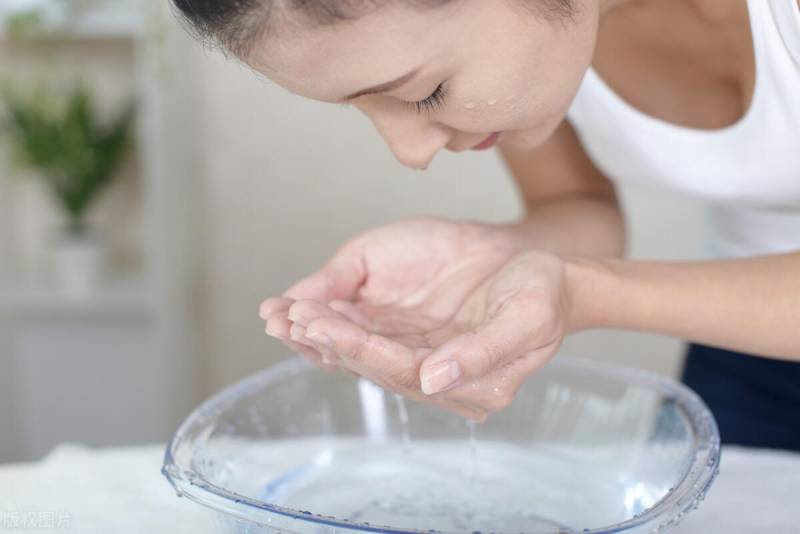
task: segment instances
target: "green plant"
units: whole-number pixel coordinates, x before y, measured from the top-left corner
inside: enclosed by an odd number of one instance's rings
[[[132,103],[125,106],[124,110],[107,125],[101,125],[93,106],[93,95],[84,85],[78,84],[65,91],[40,85],[26,92],[6,84],[0,90],[6,109],[6,118],[2,125],[11,145],[12,152],[19,165],[36,170],[63,209],[68,221],[68,229],[73,232],[86,231],[85,216],[96,198],[111,181],[122,162],[131,140],[134,109]]]
[[[43,18],[41,8],[32,8],[13,13],[5,18],[5,30],[9,37],[16,40],[21,40],[40,32],[43,26]]]

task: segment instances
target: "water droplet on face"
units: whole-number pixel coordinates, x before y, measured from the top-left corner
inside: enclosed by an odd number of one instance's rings
[[[487,104],[491,106],[495,105],[497,102],[496,98],[491,100],[487,101]]]
[[[472,102],[468,102],[464,104],[464,107],[467,109],[474,109],[476,106],[476,104]]]

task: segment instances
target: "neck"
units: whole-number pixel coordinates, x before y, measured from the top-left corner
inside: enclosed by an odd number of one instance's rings
[[[599,9],[601,15],[611,10],[621,4],[631,1],[632,0],[599,0]]]
[[[683,4],[687,5],[699,15],[702,19],[712,22],[717,22],[731,20],[739,17],[743,11],[740,9],[731,9],[731,4],[730,0],[682,0]],[[602,15],[620,5],[632,2],[638,0],[599,0],[599,4],[600,14]],[[800,0],[796,0],[799,6]]]

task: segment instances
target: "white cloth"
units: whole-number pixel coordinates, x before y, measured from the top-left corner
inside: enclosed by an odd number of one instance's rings
[[[568,114],[568,119],[576,130],[589,156],[610,180],[621,183],[666,189],[706,200],[710,204],[708,243],[710,256],[733,257],[800,250],[800,12],[796,0],[748,0],[756,67],[756,83],[751,103],[745,115],[733,125],[715,130],[698,129],[681,126],[647,115],[629,104],[612,90],[592,68],[588,70]]]
[[[98,451],[72,445],[59,447],[40,463],[18,466],[0,466],[0,532],[56,532],[90,534],[209,534],[217,532],[214,513],[186,499],[178,498],[160,472],[163,445]],[[800,493],[800,453],[726,447],[722,451],[720,472],[707,497],[697,510],[690,512],[672,532],[676,534],[704,534],[711,533],[744,534],[768,532],[772,534],[796,534],[800,523],[800,508],[797,504]],[[69,520],[57,528],[3,529],[3,523],[30,511],[35,512],[55,511],[57,521]]]
[[[75,445],[61,445],[39,463],[0,467],[0,533],[13,533],[150,534],[217,534],[216,520],[213,512],[184,498],[179,498],[160,472],[164,451],[163,445],[119,449],[95,450]]]

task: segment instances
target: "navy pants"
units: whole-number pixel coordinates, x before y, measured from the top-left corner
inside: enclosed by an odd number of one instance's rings
[[[718,424],[722,443],[756,447],[778,448],[800,451],[800,362],[791,362],[752,356],[696,344],[690,344],[682,377],[684,383],[696,392],[710,408]]]

